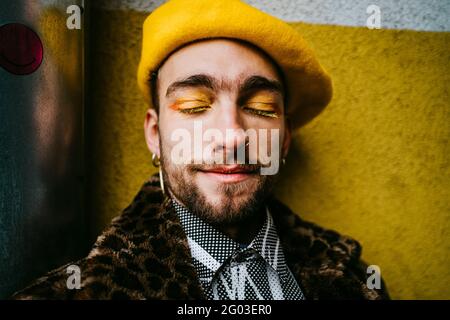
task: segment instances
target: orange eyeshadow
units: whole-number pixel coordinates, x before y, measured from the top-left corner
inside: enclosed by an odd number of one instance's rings
[[[174,110],[178,110],[194,108],[200,106],[210,105],[212,102],[208,95],[205,94],[200,92],[195,92],[187,94],[186,94],[176,99],[170,106],[170,108]]]

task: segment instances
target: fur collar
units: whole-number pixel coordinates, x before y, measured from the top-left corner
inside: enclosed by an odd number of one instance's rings
[[[130,205],[111,224],[98,238],[88,257],[61,267],[34,281],[30,286],[14,295],[13,299],[204,299],[203,291],[197,279],[196,270],[192,263],[187,239],[169,198],[161,193],[158,176],[154,176],[145,183]],[[354,240],[300,219],[287,207],[273,198],[268,205],[278,230],[287,263],[305,295],[306,299],[378,299],[389,298],[383,283],[381,290],[367,289],[366,284],[366,266],[360,261],[361,246]],[[81,272],[81,288],[69,290],[66,285],[68,276],[67,267],[72,264],[77,265]]]

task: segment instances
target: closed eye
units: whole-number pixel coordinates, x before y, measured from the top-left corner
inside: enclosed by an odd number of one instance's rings
[[[200,113],[205,111],[211,108],[208,106],[201,106],[199,107],[190,108],[184,109],[179,109],[178,111],[182,112],[180,113],[191,114]]]
[[[173,110],[178,111],[185,114],[189,114],[200,113],[205,111],[211,108],[210,104],[206,101],[198,100],[183,100],[177,102],[170,106]]]
[[[243,110],[249,113],[254,114],[260,116],[275,118],[276,118],[280,117],[277,111],[276,112],[277,108],[273,103],[257,102],[253,102],[255,103],[250,103],[243,106]]]

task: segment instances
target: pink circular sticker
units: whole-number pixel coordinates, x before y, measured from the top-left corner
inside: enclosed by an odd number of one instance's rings
[[[41,41],[37,34],[30,28],[20,23],[9,23],[0,27],[0,66],[10,73],[18,75],[25,75],[30,74],[37,70],[41,64],[43,59],[43,46]]]

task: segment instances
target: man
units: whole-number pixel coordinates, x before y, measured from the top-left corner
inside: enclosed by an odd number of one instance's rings
[[[384,286],[368,289],[366,267],[360,260],[361,247],[356,241],[302,220],[272,196],[274,182],[288,152],[292,131],[315,117],[331,100],[331,81],[301,37],[286,24],[237,0],[209,1],[172,0],[154,11],[144,23],[143,47],[138,72],[138,84],[150,106],[145,119],[145,138],[159,172],[144,185],[131,204],[98,239],[88,257],[51,272],[14,296],[18,299],[241,299],[279,300],[326,299],[376,299],[389,298]],[[67,270],[73,264],[80,272],[80,288],[70,289]]]

